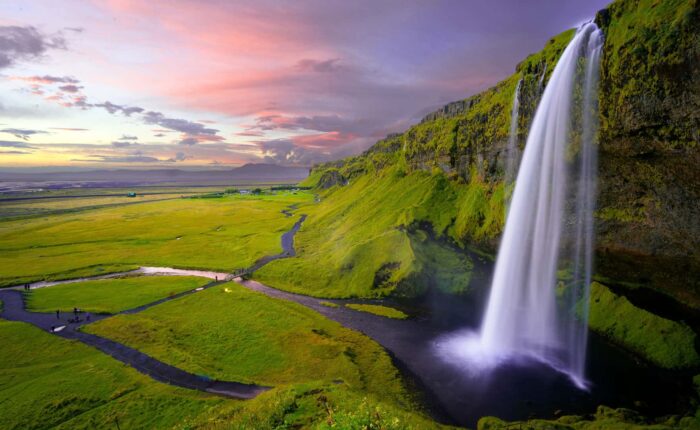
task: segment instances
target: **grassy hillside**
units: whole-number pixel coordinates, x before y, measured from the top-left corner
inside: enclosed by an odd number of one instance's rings
[[[432,252],[425,253],[411,235],[411,229],[432,230],[437,237],[463,248],[471,246],[493,255],[503,226],[503,200],[512,191],[503,185],[504,161],[514,91],[519,80],[518,145],[522,149],[537,104],[557,60],[574,33],[571,29],[549,40],[543,50],[519,63],[514,74],[481,94],[446,105],[403,133],[388,136],[359,156],[315,166],[305,184],[315,186],[323,198],[316,208],[309,209],[309,219],[298,237],[300,251],[298,259],[276,262],[257,274],[259,279],[289,290],[324,296],[375,296],[387,293],[416,295],[431,287],[425,283],[442,271],[430,269],[431,264],[421,264]],[[700,307],[700,230],[698,205],[700,185],[700,114],[700,10],[696,0],[619,0],[595,18],[606,36],[601,65],[600,97],[600,149],[597,268],[601,276],[621,282],[632,282],[664,292],[695,307]],[[449,252],[449,275],[459,253]],[[466,273],[459,281],[447,280],[462,292]]]
[[[192,420],[192,428],[355,428],[417,429],[442,427],[416,411],[417,407],[387,353],[377,344],[360,333],[345,328],[298,304],[271,298],[232,282],[178,300],[165,303],[137,314],[116,316],[85,327],[86,331],[117,340],[163,361],[191,372],[215,378],[271,385],[274,389],[252,400],[213,410],[209,418]]]
[[[317,429],[342,428],[381,428],[389,430],[448,428],[438,424],[387,394],[365,393],[351,389],[345,384],[314,382],[278,387],[251,400],[238,401],[158,383],[92,348],[51,335],[27,324],[0,320],[0,338],[4,339],[0,352],[0,420],[3,429],[78,429],[117,428],[117,424],[123,429],[241,429],[294,428]],[[380,363],[386,367],[388,377],[396,372],[384,358]]]
[[[297,258],[273,262],[255,274],[256,278],[276,287],[311,295],[331,297],[375,297],[389,294],[417,296],[432,288],[463,294],[468,291],[473,263],[465,249],[475,246],[492,253],[504,223],[504,199],[510,191],[502,182],[503,161],[499,157],[507,141],[512,101],[518,80],[522,79],[521,90],[522,107],[519,117],[519,134],[523,140],[542,88],[539,82],[546,82],[559,56],[574,33],[570,29],[550,40],[542,51],[530,56],[518,65],[516,73],[491,89],[429,115],[425,119],[402,134],[387,137],[359,156],[315,167],[303,185],[315,186],[321,197],[320,203],[304,209],[309,216],[296,238]]]
[[[431,240],[426,230],[444,239],[458,228],[453,221],[459,205],[481,204],[496,224],[502,222],[502,207],[496,204],[492,211],[488,201],[472,201],[471,188],[458,189],[440,170],[432,173],[418,171],[408,175],[395,166],[375,173],[358,176],[342,190],[331,189],[322,194],[321,203],[303,209],[309,215],[294,241],[298,257],[273,262],[254,274],[257,279],[279,288],[318,296],[341,297],[364,297],[391,294],[417,295],[430,286],[447,291],[460,292],[468,289],[472,263],[466,253],[457,251],[449,245]]]
[[[477,430],[505,430],[514,428],[532,430],[599,430],[603,429],[626,430],[656,430],[697,429],[700,423],[697,417],[666,416],[655,420],[648,420],[632,410],[622,408],[614,409],[604,406],[599,406],[595,414],[588,416],[564,416],[554,420],[548,420],[538,419],[519,422],[507,422],[494,417],[485,417],[478,421]]]

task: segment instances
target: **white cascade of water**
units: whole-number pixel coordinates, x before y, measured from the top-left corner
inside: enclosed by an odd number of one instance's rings
[[[522,78],[521,78],[516,85],[511,112],[511,117],[505,167],[505,181],[506,185],[512,184],[515,180],[517,173],[520,156],[520,152],[517,146],[518,134],[519,97]]]
[[[498,255],[487,308],[482,325],[479,343],[480,354],[491,357],[517,356],[522,355],[536,358],[569,375],[578,386],[585,387],[585,362],[588,292],[592,262],[593,220],[592,215],[595,190],[595,106],[599,56],[602,48],[602,33],[593,22],[580,27],[560,58],[547,85],[534,117],[521,162]],[[565,230],[566,206],[569,188],[575,190],[577,219],[572,239],[575,257],[573,280],[560,294],[566,297],[567,304],[557,300],[558,278],[561,250],[569,236]],[[577,156],[579,167],[572,167],[571,149],[580,146]],[[583,88],[583,97],[575,90]],[[568,170],[576,174],[569,177]]]

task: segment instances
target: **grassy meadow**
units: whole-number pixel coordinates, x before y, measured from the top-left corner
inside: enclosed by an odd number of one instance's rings
[[[158,359],[196,374],[203,374],[213,378],[274,386],[315,381],[328,382],[340,381],[355,389],[402,401],[406,395],[399,376],[389,357],[380,346],[363,335],[345,328],[298,304],[271,298],[232,282],[153,307],[137,314],[121,315],[101,321],[85,327],[86,331],[119,341]]]
[[[43,216],[101,208],[122,205],[181,198],[182,194],[156,194],[154,195],[138,195],[132,198],[125,196],[86,197],[74,198],[58,198],[2,202],[4,201],[0,200],[0,219],[7,218],[22,218],[30,216]]]
[[[188,291],[210,283],[210,279],[198,277],[180,276],[142,276],[99,280],[65,284],[50,287],[35,289],[26,295],[28,310],[35,312],[51,312],[58,310],[65,312],[71,312],[76,307],[87,312],[100,313],[115,313],[140,306],[184,291]]]
[[[247,196],[230,194],[219,198],[180,199],[114,207],[62,214],[45,217],[0,221],[0,286],[40,280],[71,278],[132,269],[141,266],[160,266],[227,271],[249,266],[261,256],[281,252],[280,236],[292,226],[297,217],[287,217],[279,211],[292,204],[303,205],[314,200],[312,194],[303,192],[294,194],[286,192],[273,195]]]
[[[44,332],[28,324],[0,320],[0,338],[4,341],[0,353],[0,427],[7,430],[56,428],[67,429],[115,428],[116,421],[124,428],[175,428],[182,420],[195,418],[224,403],[224,399],[190,390],[181,389],[158,383],[96,350],[77,342],[65,340]]]
[[[402,404],[375,394],[358,392],[343,384],[313,382],[278,387],[251,400],[239,401],[171,386],[154,381],[93,348],[48,334],[28,324],[0,320],[0,337],[4,342],[0,352],[0,421],[3,429],[17,430],[53,428],[60,429],[78,429],[117,428],[117,422],[122,429],[258,429],[291,428],[326,429],[333,428],[434,429],[445,428]]]
[[[360,333],[347,329],[298,304],[268,297],[261,293],[250,291],[235,283],[229,283],[163,304],[136,314],[116,316],[84,327],[85,331],[118,341],[163,361],[191,372],[213,378],[269,385],[275,388],[252,400],[236,403],[236,407],[214,410],[206,422],[205,428],[237,429],[260,428],[367,428],[404,429],[443,428],[420,412],[387,353],[376,343]],[[192,428],[198,428],[203,424],[192,421]]]

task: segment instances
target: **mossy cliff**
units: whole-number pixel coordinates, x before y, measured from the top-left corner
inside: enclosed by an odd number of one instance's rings
[[[591,287],[589,326],[593,330],[617,343],[624,348],[641,356],[658,366],[669,369],[683,369],[697,367],[700,363],[700,357],[695,349],[696,337],[695,333],[683,322],[666,319],[635,306],[625,297],[614,293],[607,287],[595,281]]]
[[[555,420],[538,419],[519,422],[509,422],[493,417],[485,417],[480,419],[477,426],[477,430],[505,430],[510,429],[533,430],[596,430],[605,429],[628,430],[654,430],[697,429],[700,424],[700,419],[693,417],[667,416],[656,420],[650,420],[643,417],[633,410],[621,408],[615,409],[604,406],[599,406],[595,414],[588,416],[563,416]]]
[[[696,0],[620,0],[597,14],[596,21],[606,34],[600,77],[599,180],[597,258],[598,275],[616,287],[639,285],[660,291],[693,307],[700,307],[700,168],[700,11]],[[319,184],[320,206],[334,204],[344,192],[360,199],[371,194],[378,183],[410,184],[421,195],[395,200],[386,195],[387,207],[378,195],[371,211],[379,213],[384,210],[397,214],[372,235],[399,231],[402,227],[430,224],[436,236],[463,248],[474,247],[493,256],[503,227],[503,199],[510,191],[503,183],[505,158],[514,90],[521,79],[518,122],[518,145],[522,149],[537,104],[559,57],[575,32],[571,29],[549,40],[542,51],[531,55],[517,65],[515,73],[492,88],[467,99],[446,105],[403,133],[386,137],[361,155],[314,167],[308,184]],[[416,272],[411,270],[393,274],[393,286]],[[359,202],[337,212],[337,217],[351,215]],[[439,184],[439,191],[425,190],[414,183]],[[315,227],[312,214],[309,225],[300,233],[300,240]],[[344,237],[336,237],[334,248],[348,247]],[[371,285],[354,285],[355,294],[363,294]],[[355,281],[371,284],[372,275]],[[365,185],[359,189],[354,185],[360,180]],[[382,191],[397,192],[387,185]],[[353,270],[347,265],[334,270]],[[304,288],[314,290],[313,281]]]
[[[649,285],[666,292],[696,308],[700,303],[700,161],[700,8],[697,1],[646,1],[619,1],[598,14],[597,20],[605,32],[606,40],[601,66],[600,109],[600,147],[598,231],[599,256],[597,263],[601,273],[610,278]]]

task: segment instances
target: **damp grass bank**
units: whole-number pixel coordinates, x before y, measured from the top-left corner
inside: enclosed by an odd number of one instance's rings
[[[363,312],[371,313],[377,315],[389,318],[398,319],[404,319],[408,318],[408,315],[401,311],[397,309],[390,307],[381,305],[363,304],[346,304],[345,306],[351,309]]]

